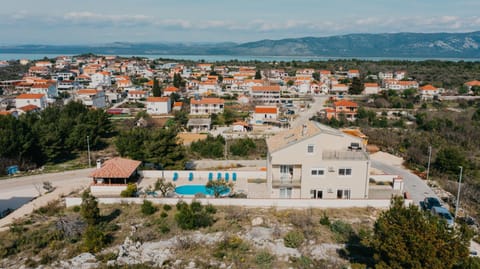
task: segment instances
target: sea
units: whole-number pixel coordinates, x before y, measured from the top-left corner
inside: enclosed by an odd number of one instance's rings
[[[438,60],[443,61],[453,61],[451,62],[466,61],[471,62],[480,61],[480,58],[416,58],[394,57],[335,57],[313,56],[259,56],[237,55],[190,55],[150,54],[146,55],[142,54],[117,55],[123,57],[144,57],[150,59],[161,59],[184,60],[214,62],[232,61],[237,60],[243,62],[249,61],[270,62],[284,62],[299,61],[303,62],[314,61],[343,60],[349,60],[354,59],[358,60],[379,61],[387,60],[412,61]],[[36,60],[42,59],[46,57],[49,58],[54,58],[61,55],[68,56],[79,55],[77,54],[47,54],[31,53],[33,54],[25,53],[0,53],[0,60],[17,60],[21,59]]]

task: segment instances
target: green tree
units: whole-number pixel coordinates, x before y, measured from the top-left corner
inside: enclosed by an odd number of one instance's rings
[[[257,69],[255,73],[255,75],[254,79],[262,79],[261,71]]]
[[[87,190],[82,193],[82,202],[80,208],[80,212],[82,216],[86,221],[88,225],[94,225],[98,223],[100,219],[100,212],[98,206],[98,202],[96,198]]]
[[[213,193],[214,197],[217,198],[224,194],[228,193],[233,191],[233,183],[231,182],[227,182],[226,180],[222,179],[220,180],[214,180],[208,181],[206,185],[205,186],[207,190],[209,193]]]
[[[155,78],[154,78],[153,83],[152,93],[154,97],[159,97],[163,94],[162,93],[159,83],[159,81]]]
[[[480,108],[478,108],[474,113],[472,116],[472,120],[475,121],[480,122]]]
[[[145,200],[144,200],[142,205],[141,206],[141,210],[142,214],[146,215],[150,215],[154,214],[157,210],[158,209],[154,206],[153,205],[151,201]]]
[[[213,216],[216,212],[216,209],[212,205],[203,206],[200,202],[196,201],[192,201],[190,205],[183,201],[179,201],[176,206],[177,208],[177,212],[175,215],[175,219],[177,223],[180,228],[186,230],[191,230],[211,226],[214,222]]]
[[[88,225],[84,233],[83,238],[83,251],[89,252],[96,253],[102,250],[106,243],[106,237],[103,231],[98,226],[94,225]]]
[[[247,139],[235,139],[231,144],[229,148],[229,151],[232,155],[245,157],[249,155],[256,147],[256,145],[254,141],[250,138],[245,138]]]
[[[418,207],[414,205],[405,206],[403,198],[399,197],[392,198],[392,203],[389,210],[381,213],[374,226],[374,232],[370,242],[373,253],[373,257],[377,268],[451,268],[458,264],[468,257],[469,252],[468,248],[472,234],[463,228],[451,230],[447,226],[444,221],[441,221],[436,217],[427,212],[420,211]]]
[[[465,154],[458,148],[453,146],[448,146],[441,149],[437,154],[435,161],[433,165],[437,170],[444,173],[457,174],[459,170],[458,166],[465,166],[466,162],[465,158]]]
[[[349,94],[356,95],[360,94],[362,93],[364,89],[364,85],[362,81],[359,78],[355,77],[354,77],[350,86],[348,90]]]
[[[135,197],[137,192],[137,185],[134,183],[128,183],[127,188],[121,192],[121,197]]]
[[[172,182],[166,182],[165,178],[158,178],[156,182],[154,184],[154,190],[156,191],[160,191],[162,197],[166,197],[167,194],[174,191],[176,187]]]

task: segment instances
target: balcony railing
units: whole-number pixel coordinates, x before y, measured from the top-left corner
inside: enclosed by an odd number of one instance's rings
[[[301,187],[301,180],[299,179],[284,179],[278,178],[280,179],[273,179],[272,182],[272,187],[276,188],[281,187],[288,187],[297,188]]]
[[[369,158],[367,153],[361,150],[357,151],[323,151],[322,155],[322,159],[325,160],[368,160],[368,157]]]

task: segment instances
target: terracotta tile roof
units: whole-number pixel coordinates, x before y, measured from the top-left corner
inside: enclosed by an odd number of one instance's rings
[[[376,83],[364,83],[364,86],[367,87],[377,87],[380,86]]]
[[[117,157],[106,161],[105,162],[100,169],[97,169],[90,174],[90,177],[97,178],[129,178],[138,167],[142,163],[139,161],[131,160]]]
[[[39,109],[39,107],[31,104],[18,108],[19,109],[25,112],[27,112]]]
[[[252,87],[252,91],[278,91],[279,93],[280,89],[280,86],[276,85],[272,86],[254,86]]]
[[[138,95],[143,95],[147,92],[145,91],[138,91],[132,90],[134,91],[129,91],[128,94],[131,95],[135,94]]]
[[[148,97],[146,101],[149,102],[167,102],[169,101],[169,97]]]
[[[77,91],[77,94],[82,95],[90,95],[97,94],[98,91],[95,89],[81,89]]]
[[[359,70],[355,69],[352,69],[347,72],[349,73],[359,73]]]
[[[168,86],[170,87],[165,88],[165,92],[178,92],[179,90],[178,88],[173,86]]]
[[[480,86],[480,81],[476,80],[472,80],[474,81],[471,81],[464,83],[468,86],[472,86],[470,87],[475,86]]]
[[[199,100],[193,99],[191,99],[191,104],[224,104],[225,101],[223,99],[217,98],[204,98]]]
[[[327,70],[320,70],[319,73],[324,75],[328,75],[331,74],[331,71]]]
[[[271,137],[266,140],[267,146],[270,153],[274,152],[285,147],[314,136],[323,132],[329,133],[340,134],[344,134],[337,130],[327,126],[311,121],[305,123],[306,128],[304,132],[303,126],[298,126],[298,127],[281,132]]]
[[[425,85],[420,88],[421,90],[428,91],[433,91],[437,90],[437,88],[430,84],[426,85]]]
[[[354,102],[346,100],[341,100],[333,103],[334,107],[341,107],[339,106],[346,107],[358,107],[358,104]]]
[[[249,125],[249,124],[243,121],[236,121],[238,122],[234,122],[233,125],[240,125],[246,127],[250,126]]]
[[[276,114],[277,112],[277,107],[275,106],[259,106],[255,107],[255,113],[259,113]]]
[[[184,102],[174,102],[174,105],[172,106],[177,107],[182,107],[183,103]]]
[[[20,95],[15,98],[17,99],[39,99],[45,96],[44,94],[20,94]]]

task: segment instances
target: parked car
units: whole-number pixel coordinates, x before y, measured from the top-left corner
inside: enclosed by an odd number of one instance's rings
[[[292,115],[296,113],[292,110],[287,110],[285,114],[290,115]]]
[[[448,227],[451,228],[454,226],[454,218],[446,208],[440,206],[433,206],[431,210],[432,214],[439,216],[440,218],[445,220],[447,224]]]
[[[434,207],[442,207],[442,205],[438,199],[434,197],[426,197],[421,205],[422,208],[427,211],[431,210]]]

